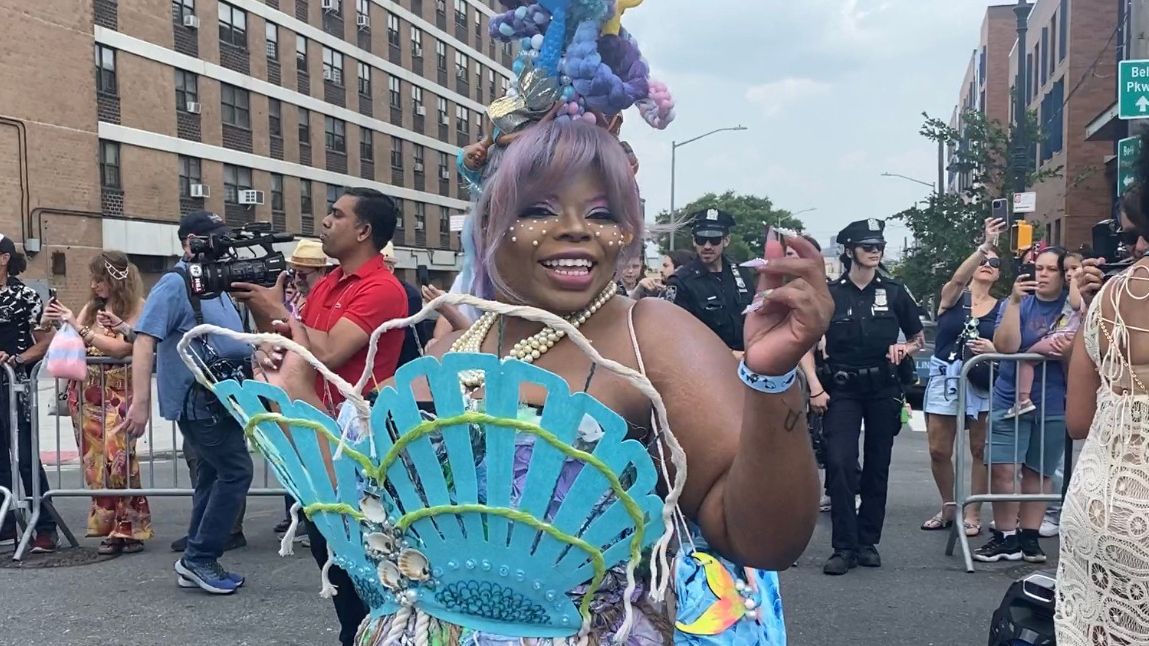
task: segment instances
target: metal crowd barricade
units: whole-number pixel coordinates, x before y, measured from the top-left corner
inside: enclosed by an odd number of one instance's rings
[[[1049,369],[1063,370],[1058,361],[1040,354],[1009,354],[988,353],[975,356],[963,364],[957,390],[958,410],[954,451],[955,463],[954,499],[956,503],[955,520],[946,548],[946,555],[953,556],[955,544],[960,543],[967,573],[974,571],[970,539],[965,533],[962,521],[966,505],[1002,502],[1062,502],[1071,476],[1073,449],[1072,439],[1066,436],[1063,460],[1063,480],[1060,492],[1042,493],[1021,493],[1021,466],[1025,460],[1025,453],[1020,453],[1019,430],[1022,416],[1014,416],[1010,421],[1014,424],[1013,443],[1013,455],[1019,460],[1013,482],[1014,493],[993,493],[992,433],[993,423],[992,387],[996,378],[995,362],[1010,361],[1029,361],[1039,364],[1041,372],[1041,389],[1045,389]],[[989,361],[990,409],[986,421],[985,460],[987,467],[987,494],[973,494],[970,479],[967,475],[966,448],[969,444],[969,430],[964,410],[969,384],[969,374],[975,366]],[[1040,437],[1039,462],[1042,468],[1038,473],[1042,483],[1046,477],[1053,478],[1053,473],[1045,473],[1045,453],[1046,397],[1043,396],[1036,412],[1039,423],[1037,432]],[[1020,376],[1015,370],[1015,400]],[[982,527],[990,527],[983,510]],[[1037,384],[1037,365],[1033,382]]]
[[[83,430],[76,431],[70,412],[66,406],[57,410],[55,426],[55,486],[46,492],[39,491],[38,479],[34,477],[30,498],[32,514],[26,526],[33,528],[44,508],[56,518],[59,529],[72,547],[79,547],[79,542],[55,510],[51,500],[67,497],[116,497],[147,496],[166,497],[193,496],[194,486],[181,486],[178,460],[182,454],[180,434],[176,422],[171,422],[165,437],[170,437],[171,444],[160,451],[156,450],[155,416],[151,414],[145,435],[127,443],[127,458],[116,463],[125,470],[123,480],[126,485],[131,483],[131,457],[139,458],[140,487],[108,488],[89,488],[87,478],[83,471]],[[30,413],[32,418],[31,455],[40,456],[40,434],[41,406],[39,385],[43,362],[32,369],[28,384]],[[70,488],[64,486],[64,457],[62,441],[64,423],[76,439],[80,487]],[[109,367],[130,366],[130,361],[105,357],[88,357],[87,364],[105,367],[98,371],[101,396],[101,438],[106,435],[108,422],[106,389]],[[248,496],[281,496],[287,494],[284,489],[270,486],[270,470],[265,463],[261,487],[249,489]],[[156,476],[161,462],[166,459],[170,462],[172,486],[156,486]],[[32,531],[25,531],[13,557],[17,562],[21,559],[31,539]],[[58,405],[62,402],[60,380],[53,380],[52,395]],[[85,397],[82,388],[78,395],[78,415],[83,418]],[[145,437],[147,448],[145,456],[136,454],[136,444]],[[14,474],[17,446],[14,433],[12,450]],[[105,472],[105,483],[112,476],[111,472]],[[105,459],[104,469],[113,468]]]

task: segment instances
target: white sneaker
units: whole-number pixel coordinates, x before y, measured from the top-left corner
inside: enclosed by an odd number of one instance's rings
[[[830,511],[831,507],[831,500],[829,496],[824,494],[820,499],[819,508],[820,512],[825,512]]]
[[[1041,537],[1050,538],[1055,537],[1059,535],[1059,523],[1051,521],[1049,518],[1044,518],[1039,530],[1039,534]]]

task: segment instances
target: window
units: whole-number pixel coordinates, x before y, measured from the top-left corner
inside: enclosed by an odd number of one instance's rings
[[[412,85],[411,92],[412,98],[412,102],[415,107],[423,107],[423,88],[416,85]]]
[[[475,79],[476,89],[481,91],[482,77],[482,65],[476,60],[474,64]]]
[[[177,111],[186,111],[189,103],[198,102],[198,78],[195,74],[178,69],[175,72],[175,79]]]
[[[310,115],[307,109],[300,107],[298,110],[298,136],[301,147],[303,145],[310,146]]]
[[[297,34],[296,41],[296,62],[298,71],[305,73],[308,71],[307,54],[307,39],[303,36]]]
[[[500,85],[501,85],[501,89],[504,96],[509,88],[509,79],[502,77]]]
[[[441,124],[446,124],[448,120],[448,104],[446,99],[442,97],[437,97],[437,111],[439,115],[439,120]]]
[[[250,113],[249,94],[247,90],[226,84],[221,84],[221,94],[222,116],[224,125],[230,125],[246,129],[250,127]]]
[[[455,52],[455,68],[457,77],[465,81],[466,79],[469,65],[469,61],[468,57],[460,52]]]
[[[411,26],[411,41],[413,57],[421,58],[423,54],[422,50],[423,40],[423,33],[421,29]]]
[[[421,202],[414,202],[414,220],[416,223],[415,227],[417,231],[425,229],[425,204]]]
[[[414,154],[415,172],[420,175],[423,174],[425,151],[425,146],[416,144],[414,147]]]
[[[369,8],[370,0],[357,0],[356,6],[357,6],[357,22],[362,22],[358,18],[360,16],[369,17]]]
[[[195,14],[194,0],[172,0],[173,16],[178,24],[182,25],[185,17],[191,15]]]
[[[282,137],[282,105],[280,100],[268,98],[269,122],[269,135],[276,137]]]
[[[469,130],[470,126],[469,121],[470,117],[468,109],[460,105],[456,105],[456,125],[457,129],[460,134],[469,134]]]
[[[436,40],[436,49],[437,69],[442,70],[447,70],[447,64],[446,45],[442,41]]]
[[[495,78],[494,70],[488,67],[487,72],[489,92],[492,96],[496,94],[497,89]]]
[[[115,54],[115,50],[98,44],[95,47],[96,81],[97,91],[106,94],[117,94],[117,82]]]
[[[342,192],[342,187],[328,184],[326,190],[326,213],[330,213],[333,209],[333,205],[339,198]]]
[[[403,166],[403,140],[398,137],[392,137],[391,163],[392,169],[402,170]]]
[[[271,176],[271,207],[273,211],[281,212],[285,211],[284,204],[283,184],[284,180],[283,175],[273,173]]]
[[[365,127],[361,127],[360,136],[360,154],[361,162],[374,162],[373,141],[373,131]]]
[[[446,181],[446,177],[449,176],[450,166],[450,159],[447,153],[441,152],[439,154],[439,176],[441,181]]]
[[[1049,70],[1048,60],[1049,56],[1049,29],[1046,27],[1042,29],[1040,49],[1041,55],[1040,62],[1040,66],[1041,77],[1040,86],[1044,86],[1048,80]]]
[[[241,167],[225,164],[224,167],[224,180],[225,202],[237,204],[239,200],[239,191],[252,189],[252,172],[250,168]]]
[[[267,22],[265,25],[265,41],[266,55],[268,59],[273,61],[278,60],[278,28],[275,23]]]
[[[358,91],[360,95],[371,97],[371,66],[363,62],[358,62]]]
[[[246,49],[247,45],[246,28],[246,12],[222,2],[219,5],[219,37],[220,41],[241,49]]]
[[[325,145],[327,150],[340,153],[346,153],[345,130],[345,123],[328,115],[325,119]]]
[[[401,198],[391,197],[396,207],[397,214],[396,225],[396,231],[404,229],[403,202]]]
[[[201,160],[197,158],[184,156],[178,156],[179,170],[179,190],[180,197],[187,198],[191,197],[191,184],[202,184],[202,177]]]
[[[1061,0],[1059,12],[1061,18],[1058,33],[1058,56],[1059,60],[1064,60],[1067,52],[1067,43],[1068,36],[1067,32],[1068,24],[1068,0]]]
[[[449,241],[451,231],[450,230],[450,212],[447,207],[440,207],[439,226],[441,240],[445,241]]]
[[[467,26],[467,5],[465,0],[454,0],[455,23],[465,29]]]
[[[401,80],[395,76],[389,76],[389,86],[390,106],[397,109],[401,107]]]
[[[100,174],[101,186],[105,188],[118,189],[122,188],[121,179],[120,146],[118,142],[100,141],[99,147],[100,157]]]
[[[300,181],[300,207],[301,213],[310,215],[313,214],[312,199],[312,186],[310,180],[302,179]]]
[[[332,82],[337,85],[343,85],[343,57],[342,53],[324,47],[322,51],[323,61],[323,69],[324,79]]]
[[[387,17],[388,39],[389,45],[394,48],[400,48],[400,25],[399,18],[395,15],[391,13],[388,13]]]

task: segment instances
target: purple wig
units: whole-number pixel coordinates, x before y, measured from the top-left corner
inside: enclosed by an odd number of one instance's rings
[[[586,170],[595,171],[603,185],[609,206],[619,219],[621,231],[633,237],[620,256],[623,262],[642,250],[643,218],[637,185],[625,151],[617,139],[605,129],[581,120],[557,119],[528,128],[508,146],[498,161],[498,168],[486,179],[484,189],[474,208],[473,246],[476,260],[470,293],[491,300],[500,292],[519,300],[498,273],[495,259],[506,233],[526,206],[545,195],[545,191]]]

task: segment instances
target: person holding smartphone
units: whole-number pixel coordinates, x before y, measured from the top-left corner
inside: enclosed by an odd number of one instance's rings
[[[1015,483],[1020,466],[1021,492],[1035,494],[1050,491],[1052,476],[1062,459],[1065,446],[1065,408],[1066,382],[1064,372],[1058,366],[1048,366],[1034,378],[1031,399],[1033,409],[1009,419],[1009,414],[1019,402],[1016,390],[1018,363],[1004,360],[994,381],[986,456],[993,493],[1017,492]],[[999,315],[994,338],[995,350],[1004,353],[1028,352],[1047,334],[1068,324],[1063,315],[1068,295],[1064,271],[1065,249],[1051,247],[1036,253],[1031,270],[1024,267]],[[1039,531],[1046,506],[1046,502],[994,502],[993,507],[995,529],[992,538],[975,552],[974,559],[984,562],[1025,560],[1034,563],[1045,563],[1046,557],[1039,544]],[[1073,338],[1060,335],[1045,352],[1046,356],[1060,360],[1069,349]]]

